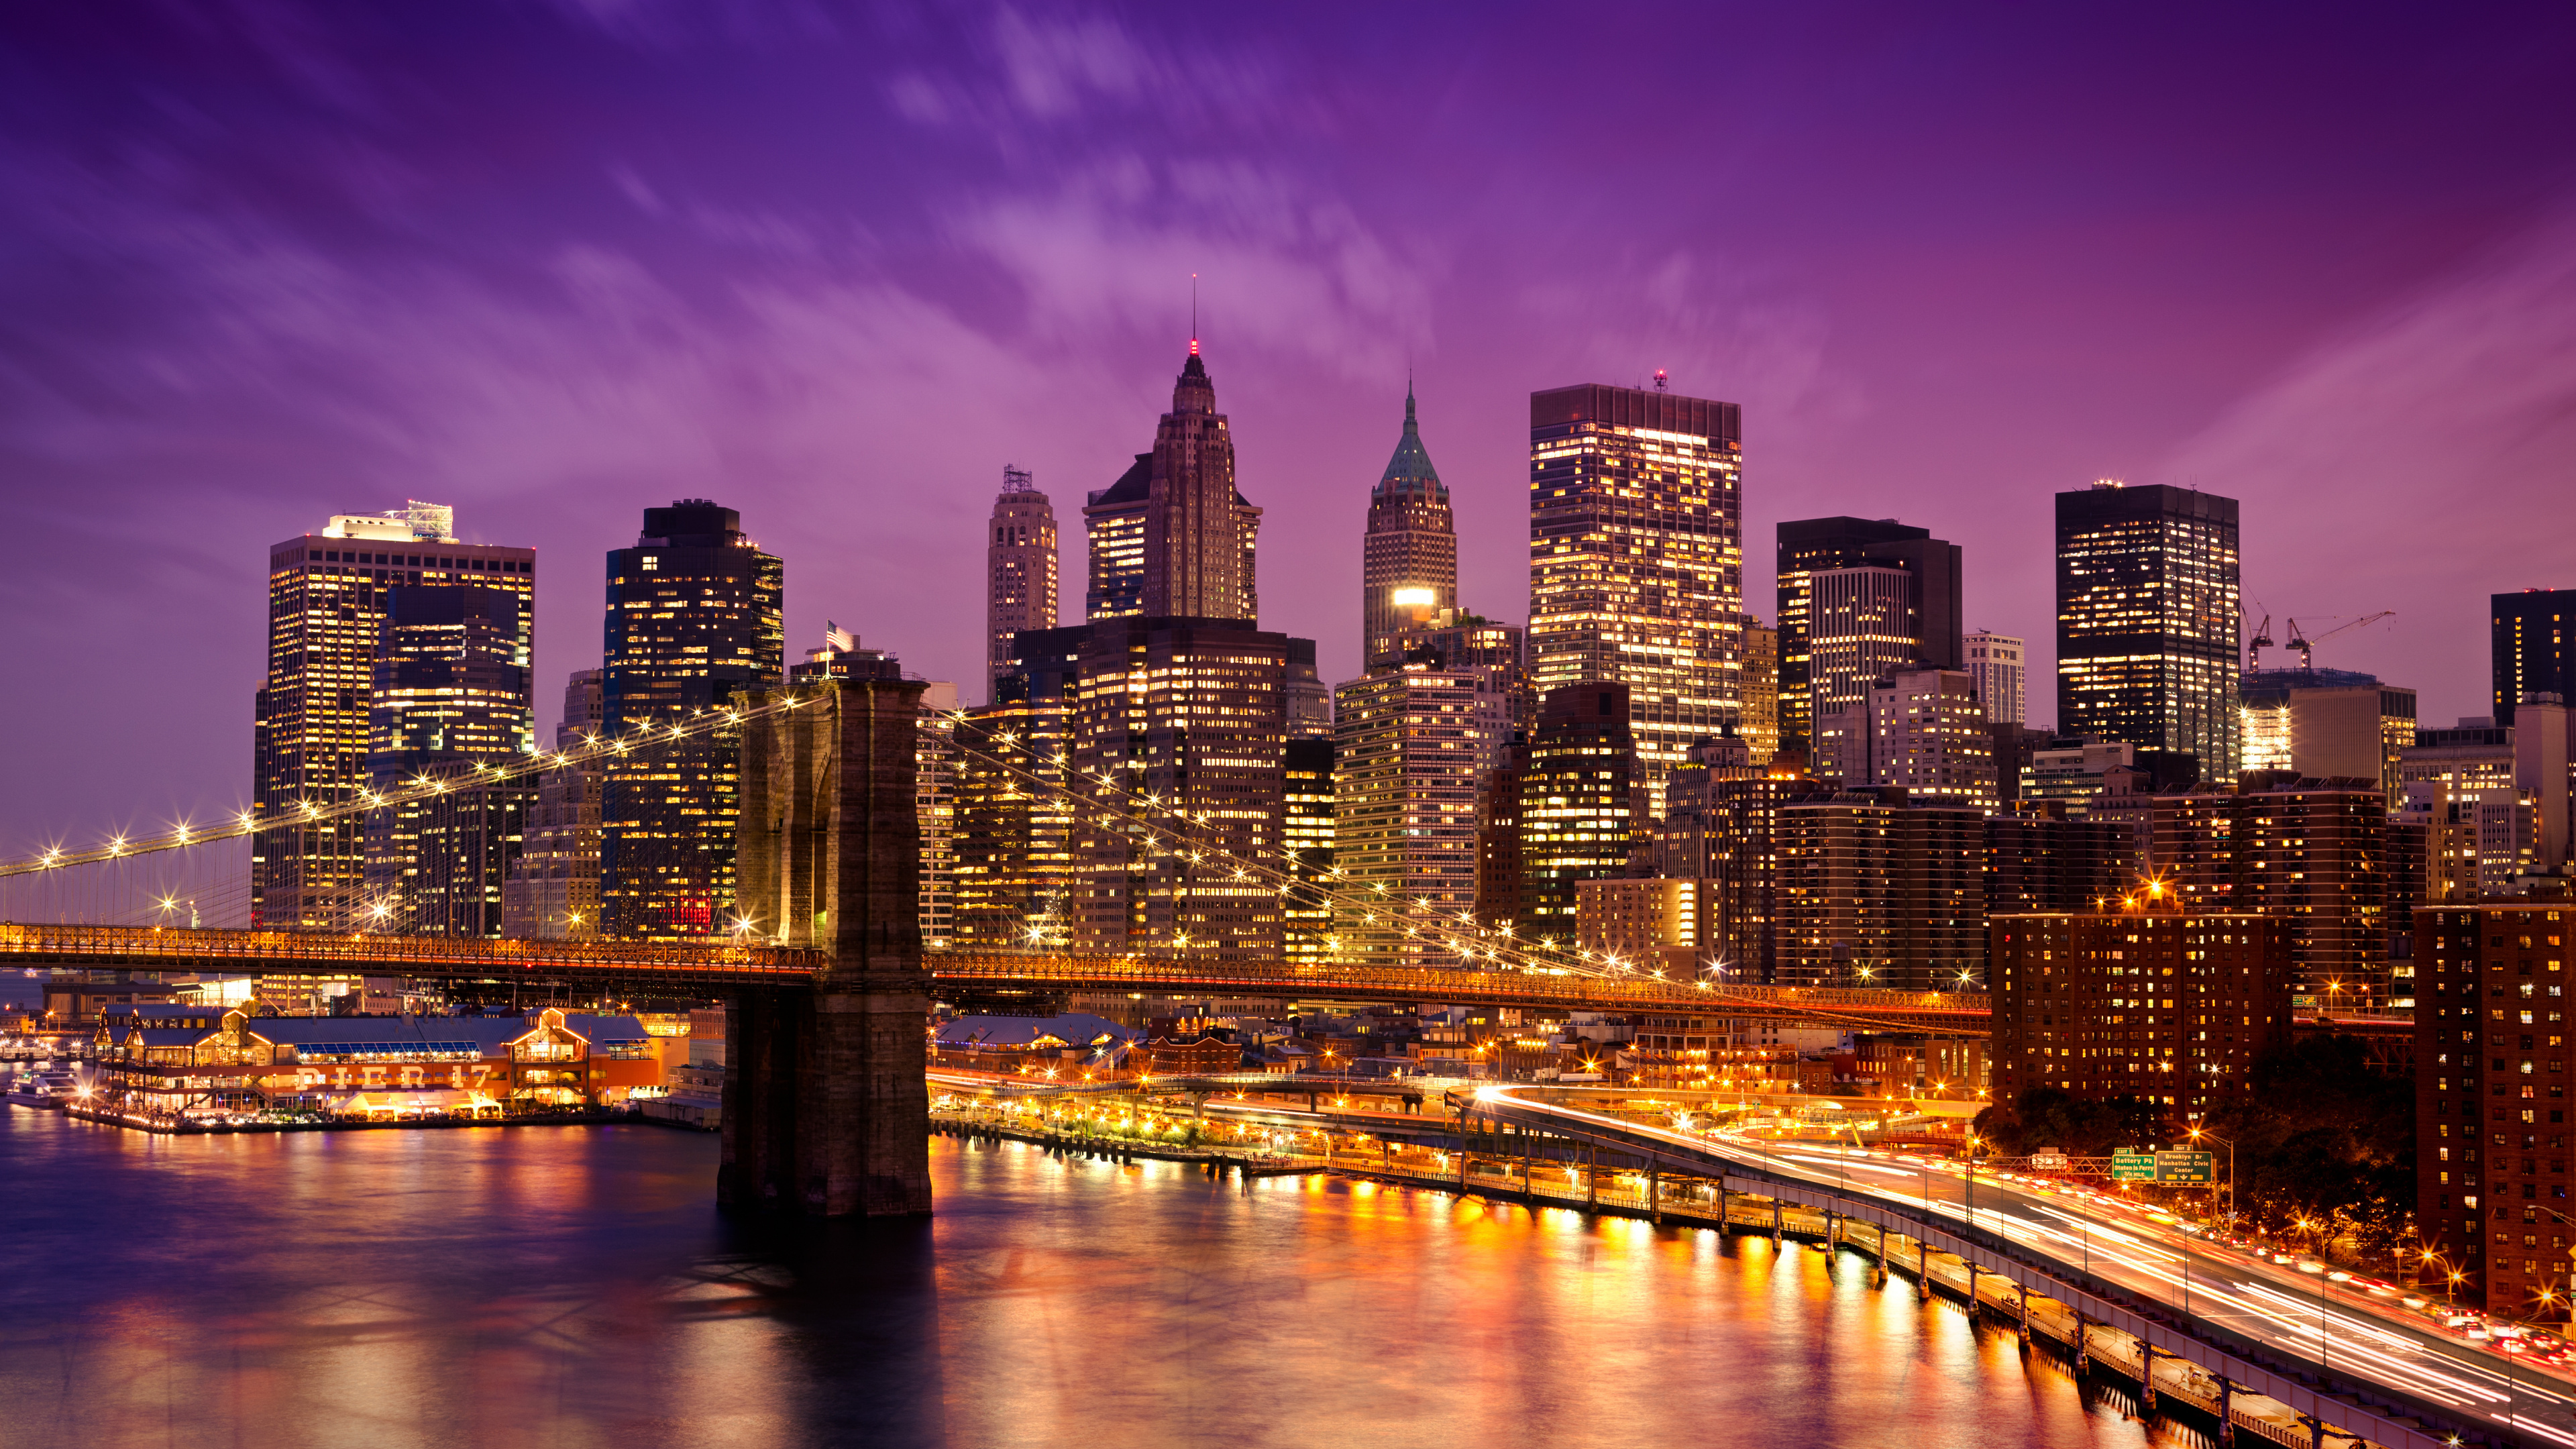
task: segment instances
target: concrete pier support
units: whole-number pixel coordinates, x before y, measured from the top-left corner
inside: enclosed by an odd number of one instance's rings
[[[738,850],[739,910],[755,932],[790,945],[829,946],[834,960],[809,991],[746,992],[728,1019],[729,1072],[717,1195],[729,1205],[771,1207],[817,1217],[918,1215],[930,1212],[925,1036],[931,1001],[918,930],[919,837],[914,765],[922,683],[854,678],[762,696],[761,703],[799,701],[745,727]]]

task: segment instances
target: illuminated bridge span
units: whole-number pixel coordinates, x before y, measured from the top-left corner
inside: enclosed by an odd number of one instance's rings
[[[1668,982],[1646,975],[1614,977],[1544,969],[1399,968],[1343,963],[1206,961],[1032,953],[934,953],[928,958],[934,979],[943,986],[974,985],[996,989],[1122,991],[1192,996],[1244,996],[1692,1014],[1841,1025],[1870,1029],[1983,1034],[1990,1021],[1989,997],[1982,993],[1926,993],[1879,989],[1738,987]]]
[[[171,973],[352,976],[362,975],[505,982],[513,981],[677,988],[806,985],[829,963],[829,952],[769,947],[549,940],[501,940],[390,935],[84,925],[0,924],[0,958],[20,965]]]
[[[1706,1016],[1822,1022],[1883,1030],[1982,1033],[1990,1015],[1986,995],[1866,989],[1722,987],[1543,970],[1377,967],[1341,963],[1199,961],[1036,953],[933,953],[924,956],[934,987],[994,990],[1147,992],[1164,995],[1302,998],[1640,1012],[1686,1012]],[[27,965],[201,973],[398,976],[505,983],[567,983],[648,992],[807,985],[830,966],[829,952],[761,946],[478,939],[117,926],[0,924],[0,956]]]

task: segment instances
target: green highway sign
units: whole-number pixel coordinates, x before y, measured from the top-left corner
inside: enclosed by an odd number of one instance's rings
[[[2154,1154],[2155,1180],[2164,1183],[2191,1185],[2208,1185],[2214,1183],[2213,1154],[2205,1151],[2162,1151]]]
[[[2151,1182],[2157,1180],[2158,1159],[2155,1153],[2114,1153],[2110,1160],[2112,1178],[2116,1181]]]

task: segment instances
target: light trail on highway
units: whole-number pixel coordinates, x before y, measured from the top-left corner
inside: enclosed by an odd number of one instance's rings
[[[1777,1147],[1763,1139],[1723,1130],[1695,1131],[1532,1100],[1508,1089],[1485,1088],[1479,1101],[1656,1139],[1671,1147],[1843,1193],[1911,1208],[2015,1242],[2176,1311],[2189,1323],[2207,1323],[2296,1360],[2520,1432],[2539,1441],[2576,1446],[2576,1390],[2508,1356],[2453,1342],[2400,1319],[2356,1314],[2294,1279],[2212,1245],[2197,1244],[2127,1205],[2070,1189],[2043,1193],[1994,1176],[1976,1180],[1953,1163],[1810,1142]]]

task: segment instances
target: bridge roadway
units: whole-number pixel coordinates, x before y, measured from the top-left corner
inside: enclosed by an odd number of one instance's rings
[[[1852,988],[1705,987],[1644,976],[1599,976],[1564,970],[1506,970],[1372,966],[1349,963],[1198,961],[1131,956],[935,953],[929,958],[934,980],[943,986],[971,984],[997,990],[1139,991],[1174,995],[1263,997],[1695,1014],[1699,1016],[1814,1021],[1821,1018],[1864,1029],[1983,1035],[1990,1023],[1987,995]]]
[[[1710,987],[1629,976],[1606,977],[1563,970],[1414,969],[1341,963],[1191,961],[1135,956],[931,952],[925,957],[935,989],[971,987],[994,991],[1115,991],[1187,996],[1233,996],[1671,1013],[1831,1024],[1864,1029],[1978,1035],[1989,1027],[1988,998],[1982,994],[1834,988]],[[407,976],[488,983],[562,984],[641,994],[807,986],[831,964],[828,952],[767,946],[431,937],[388,934],[213,930],[136,926],[0,924],[0,958],[29,966],[204,973]]]
[[[1563,1099],[1564,1091],[1488,1086],[1453,1102],[1471,1115],[1624,1153],[1662,1170],[1722,1180],[1725,1187],[1835,1212],[1921,1240],[2184,1359],[2389,1449],[2427,1449],[2451,1441],[2402,1423],[2399,1414],[2531,1445],[2576,1445],[2576,1394],[2565,1381],[2398,1320],[2330,1302],[2304,1277],[2187,1238],[2138,1214],[2104,1209],[2073,1193],[2048,1193],[1891,1155],[1668,1128],[1602,1113]]]

